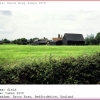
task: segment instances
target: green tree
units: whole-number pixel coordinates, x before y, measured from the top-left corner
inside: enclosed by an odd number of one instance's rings
[[[33,39],[31,38],[29,41],[29,43],[33,43]]]
[[[90,37],[90,44],[94,45],[95,44],[96,44],[95,38],[93,34],[91,34]]]
[[[25,38],[21,38],[17,39],[15,42],[14,40],[15,43],[20,45],[24,45],[28,44],[27,41],[27,39]]]
[[[88,45],[90,44],[90,40],[88,34],[87,37],[85,39],[85,44]]]
[[[12,41],[13,44],[17,44],[16,39]]]
[[[21,38],[21,43],[24,45],[28,44],[27,43],[27,39],[25,38]]]
[[[100,32],[98,32],[95,38],[97,44],[100,44]]]
[[[22,44],[21,39],[17,39],[16,42],[17,44],[21,45]]]
[[[11,41],[5,38],[5,39],[2,40],[3,43],[7,44],[11,43]]]
[[[87,37],[85,39],[85,44],[88,45],[92,45],[96,44],[96,42],[95,38],[93,34],[89,34],[91,35],[87,35]]]

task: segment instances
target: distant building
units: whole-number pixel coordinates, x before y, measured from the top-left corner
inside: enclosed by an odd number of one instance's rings
[[[44,37],[45,38],[40,39],[36,39],[32,44],[33,45],[46,45],[48,41],[48,39]]]
[[[48,43],[46,41],[42,40],[41,41],[37,41],[36,44],[39,45],[46,45]]]
[[[81,34],[67,33],[65,33],[63,39],[62,40],[62,44],[65,45],[84,45],[85,43],[85,41],[83,35]]]
[[[43,37],[45,38],[39,39],[37,39],[31,44],[36,45],[44,45],[48,44],[53,45],[84,45],[85,43],[85,41],[83,35],[81,34],[67,33],[66,32],[62,38],[62,35],[61,37],[59,33],[57,38],[52,38],[52,41],[47,39],[48,38]]]

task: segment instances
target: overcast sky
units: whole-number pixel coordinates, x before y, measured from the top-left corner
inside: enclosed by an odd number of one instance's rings
[[[58,33],[62,35],[64,35],[64,33],[76,33],[83,34],[84,38],[85,36],[86,38],[87,34],[92,34],[96,35],[97,32],[100,32],[100,11],[86,11],[78,10],[80,11],[63,10],[61,11],[53,10],[35,11],[29,10],[31,11],[8,11],[2,10],[4,11],[0,11],[0,40],[6,38],[11,40],[19,38],[25,38],[29,39],[32,38],[37,37],[41,38],[46,37],[49,39],[52,39],[52,37],[57,37],[58,35]]]

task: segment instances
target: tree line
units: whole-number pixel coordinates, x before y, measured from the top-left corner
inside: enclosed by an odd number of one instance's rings
[[[87,35],[87,37],[85,39],[85,44],[88,45],[96,45],[100,44],[100,33],[99,31],[95,37],[94,36],[92,33],[91,35]]]
[[[24,45],[33,43],[36,39],[40,39],[38,38],[32,38],[28,40],[26,38],[22,38],[16,39],[12,41],[9,40],[5,38],[6,39],[2,39],[0,42],[0,44],[15,44]],[[100,44],[100,33],[99,31],[95,37],[94,36],[93,34],[87,35],[87,37],[85,39],[85,45],[96,45]]]
[[[24,45],[33,43],[36,39],[40,39],[38,38],[32,38],[28,40],[26,38],[22,38],[16,39],[11,41],[5,38],[6,39],[2,39],[0,42],[0,44],[15,44]]]

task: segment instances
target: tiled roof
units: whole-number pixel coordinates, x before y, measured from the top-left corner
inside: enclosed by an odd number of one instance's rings
[[[53,41],[62,40],[62,38],[52,38]]]

